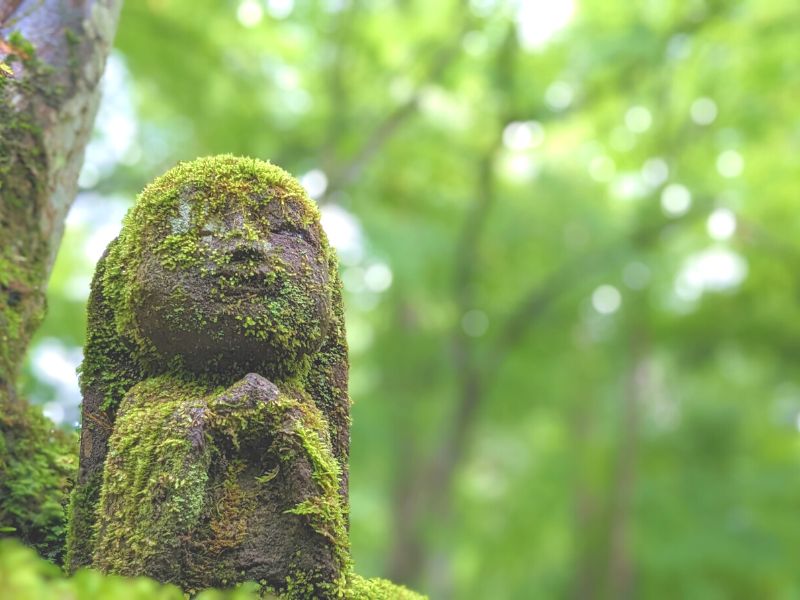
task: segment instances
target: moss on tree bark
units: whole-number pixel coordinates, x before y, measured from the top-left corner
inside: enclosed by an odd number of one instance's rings
[[[63,507],[75,458],[72,437],[55,432],[37,409],[28,405],[16,392],[16,379],[30,339],[45,313],[44,290],[61,237],[64,219],[75,194],[77,177],[98,101],[98,84],[115,29],[120,0],[105,0],[70,2],[62,0],[17,0],[4,3],[0,11],[0,524],[3,534],[19,537],[53,560],[59,560],[63,551],[64,524]]]

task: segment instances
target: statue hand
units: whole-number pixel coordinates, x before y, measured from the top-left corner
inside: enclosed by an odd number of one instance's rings
[[[274,400],[279,396],[279,391],[276,385],[264,377],[256,373],[249,373],[240,380],[231,386],[219,396],[218,401],[228,405],[253,407],[260,403],[266,403]]]

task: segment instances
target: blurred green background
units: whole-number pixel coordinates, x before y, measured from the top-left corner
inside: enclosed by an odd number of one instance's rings
[[[80,396],[75,372],[84,339],[85,304],[94,265],[142,186],[180,160],[226,152],[269,159],[295,174],[321,206],[325,229],[339,252],[346,296],[353,407],[351,478],[353,551],[360,574],[388,576],[437,598],[800,598],[800,243],[800,4],[795,0],[470,0],[125,0],[116,46],[105,75],[102,104],[49,290],[49,312],[26,365],[26,393],[63,427],[76,426]]]

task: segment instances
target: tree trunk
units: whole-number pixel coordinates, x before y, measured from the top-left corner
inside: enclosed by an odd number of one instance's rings
[[[640,429],[640,407],[645,399],[650,377],[646,338],[643,333],[634,328],[630,338],[630,364],[624,393],[622,397],[621,424],[614,477],[611,492],[608,577],[609,597],[622,600],[635,597],[634,587],[633,540],[633,508],[637,476],[638,452]]]
[[[44,315],[46,285],[63,232],[64,220],[76,193],[77,179],[99,100],[98,85],[116,28],[121,0],[0,0],[0,532],[15,534],[52,558],[60,557],[63,532],[63,508],[71,451],[64,437],[56,435],[39,412],[30,408],[16,393],[16,379],[31,337]]]

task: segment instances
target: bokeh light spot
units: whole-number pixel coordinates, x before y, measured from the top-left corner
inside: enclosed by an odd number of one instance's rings
[[[243,0],[239,5],[237,9],[237,19],[244,27],[251,28],[256,26],[263,20],[263,9],[260,3],[255,0]]]
[[[736,218],[734,213],[730,210],[726,208],[717,208],[709,216],[707,220],[707,230],[711,238],[718,241],[723,241],[729,239],[735,233],[736,227]]]
[[[572,88],[568,83],[561,81],[554,81],[547,89],[545,93],[545,101],[549,108],[555,111],[560,111],[564,110],[570,106],[574,97],[574,92]]]
[[[525,1],[519,3],[516,16],[517,32],[521,45],[528,50],[538,50],[544,48],[562,29],[566,27],[573,18],[576,8],[574,0],[560,0],[547,2]]]
[[[503,143],[509,149],[515,151],[522,151],[537,147],[543,142],[545,136],[543,127],[536,121],[528,121],[524,122],[516,121],[508,124],[503,131]]]
[[[363,237],[359,221],[347,210],[335,204],[325,204],[320,209],[322,226],[331,245],[336,249],[338,257],[343,264],[351,266],[359,263],[363,256]]]
[[[633,106],[626,112],[625,119],[625,124],[629,130],[635,133],[642,133],[646,131],[651,127],[653,119],[649,110],[642,106]]]
[[[318,199],[322,197],[327,189],[328,183],[328,178],[322,170],[317,169],[313,169],[300,177],[299,179],[301,184],[306,190],[311,198]]]
[[[670,184],[663,189],[661,196],[661,207],[665,214],[672,217],[677,217],[685,214],[691,208],[692,199],[690,191],[684,186],[680,184]]]
[[[693,121],[699,125],[709,125],[715,120],[718,112],[716,103],[711,99],[706,97],[702,97],[695,100],[690,107],[690,114]]]
[[[730,178],[738,177],[742,173],[744,166],[744,160],[740,153],[734,150],[726,150],[719,155],[716,162],[716,166],[717,170],[723,177]]]
[[[641,175],[644,182],[651,187],[658,187],[666,181],[669,175],[669,168],[665,160],[657,157],[646,160],[641,170]]]
[[[612,285],[604,284],[595,289],[592,295],[592,305],[597,312],[601,314],[607,315],[615,313],[621,307],[622,298],[618,289]]]
[[[273,18],[280,19],[286,18],[290,15],[294,8],[294,0],[267,0],[266,5],[268,11]]]
[[[376,293],[380,293],[386,290],[391,286],[393,278],[391,269],[385,263],[376,263],[368,267],[364,274],[364,282],[368,290]]]

